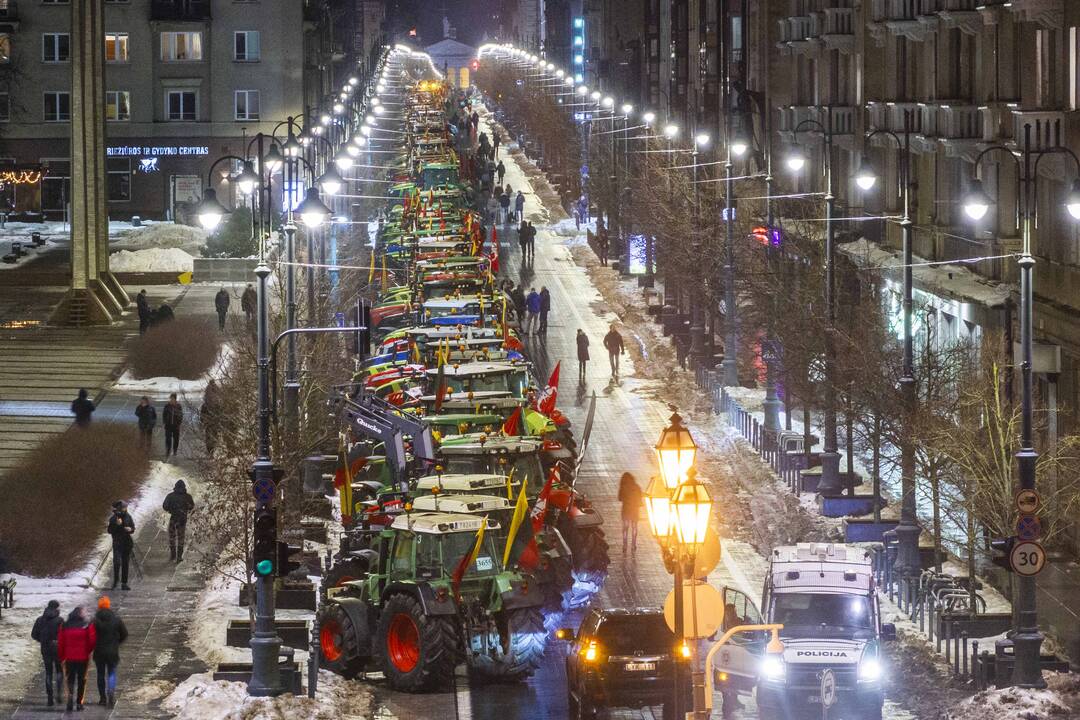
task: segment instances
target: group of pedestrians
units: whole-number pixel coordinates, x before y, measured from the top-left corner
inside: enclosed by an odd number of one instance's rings
[[[612,380],[616,382],[619,378],[620,364],[620,357],[625,354],[625,345],[621,335],[613,323],[603,339],[603,344],[608,354]],[[579,383],[583,385],[586,380],[587,363],[590,359],[589,349],[590,343],[589,339],[585,332],[579,328],[577,332],[576,340],[579,377]]]
[[[525,309],[526,313],[525,332],[530,335],[546,334],[548,327],[548,315],[551,310],[551,295],[546,286],[542,286],[539,292],[532,286],[525,300]]]
[[[519,245],[521,250],[523,263],[532,263],[535,259],[535,244],[537,231],[531,221],[526,221],[522,219],[517,231]]]
[[[162,423],[165,434],[165,456],[176,455],[178,449],[181,427],[183,423],[184,412],[176,393],[172,393],[161,411]],[[152,445],[152,437],[157,421],[157,412],[148,396],[142,396],[134,412],[137,418],[141,446],[149,450]]]
[[[173,309],[167,302],[163,302],[156,310],[151,307],[145,288],[136,295],[136,305],[139,322],[139,331],[140,335],[145,333],[150,327],[173,320],[175,316]]]

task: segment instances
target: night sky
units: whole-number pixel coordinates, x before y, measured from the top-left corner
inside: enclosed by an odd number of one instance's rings
[[[470,45],[478,45],[486,33],[489,37],[497,34],[499,26],[499,10],[505,0],[391,0],[388,4],[387,16],[394,39],[417,42],[411,39],[403,37],[411,26],[415,26],[420,34],[418,45],[429,45],[441,40],[443,31],[442,20],[444,12],[457,29],[457,40]]]

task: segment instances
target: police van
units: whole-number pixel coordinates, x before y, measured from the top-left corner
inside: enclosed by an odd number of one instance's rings
[[[766,636],[750,632],[737,634],[719,651],[714,666],[715,686],[726,694],[755,692],[761,719],[794,717],[805,712],[821,714],[821,678],[826,669],[831,670],[836,682],[836,706],[830,710],[830,718],[881,719],[885,672],[880,643],[896,639],[895,625],[882,623],[878,599],[875,592],[870,555],[865,548],[850,545],[819,543],[805,543],[773,549],[761,601],[764,619],[755,604],[743,593],[727,587],[723,588],[725,630],[740,624],[783,623],[780,635],[784,648],[782,654],[765,653]]]

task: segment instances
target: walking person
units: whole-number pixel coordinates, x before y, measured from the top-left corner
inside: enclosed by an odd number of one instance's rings
[[[224,331],[226,323],[226,317],[231,301],[228,291],[223,287],[216,293],[214,300],[215,308],[217,313],[219,322],[219,330]]]
[[[255,317],[257,302],[257,294],[250,282],[246,287],[241,296],[241,308],[245,315],[248,325],[253,325]]]
[[[577,355],[579,366],[579,383],[584,385],[586,376],[586,366],[590,358],[589,353],[589,340],[586,334],[579,328],[576,335]]]
[[[510,292],[510,296],[514,306],[520,327],[524,330],[525,328],[527,303],[527,299],[522,285],[518,284]]]
[[[540,299],[539,334],[546,334],[548,327],[548,315],[551,309],[551,296],[549,290],[543,285],[540,292]]]
[[[77,707],[78,712],[83,710],[88,665],[96,643],[96,632],[94,626],[87,622],[82,607],[76,607],[71,612],[59,631],[57,643],[57,651],[59,659],[63,666],[67,690],[66,710],[70,711]]]
[[[112,504],[113,511],[107,529],[112,538],[113,570],[113,580],[111,588],[114,591],[119,583],[123,591],[130,590],[128,583],[129,565],[134,544],[133,537],[135,526],[132,518],[126,510],[127,505],[124,501],[118,500]]]
[[[172,393],[162,412],[162,420],[165,433],[166,457],[171,453],[175,458],[178,449],[180,430],[183,420],[183,408],[178,401],[176,393]]]
[[[136,299],[137,311],[139,322],[139,334],[144,334],[150,323],[152,313],[145,288],[138,293]]]
[[[493,147],[492,159],[497,158],[499,149],[501,142],[501,137],[498,131],[493,130],[492,137],[492,149]]]
[[[510,209],[511,197],[509,193],[504,193],[499,196],[499,202],[501,210],[500,218],[501,224],[506,225],[511,221]]]
[[[603,343],[608,352],[612,378],[617,379],[619,375],[620,356],[625,353],[625,347],[622,336],[616,329],[613,323],[604,338]]]
[[[170,554],[170,559],[179,564],[183,559],[186,531],[186,526],[189,514],[193,511],[195,506],[192,496],[187,491],[184,480],[179,480],[175,483],[173,491],[166,496],[162,506],[163,510],[169,514],[168,535]]]
[[[514,204],[515,210],[515,220],[520,221],[524,221],[524,213],[525,197],[522,191],[519,190],[515,198]]]
[[[128,636],[128,631],[122,620],[111,608],[110,597],[102,596],[98,601],[98,609],[94,617],[92,625],[96,639],[93,651],[99,697],[99,705],[115,706],[116,677],[117,669],[120,660],[119,651],[120,645],[125,642]]]
[[[601,266],[608,266],[608,261],[609,239],[607,230],[602,225],[598,229],[596,240],[597,252]],[[602,223],[602,220],[598,220],[598,223]]]
[[[631,552],[636,554],[636,543],[642,498],[642,491],[632,474],[624,471],[620,479],[620,484],[617,498],[621,504],[622,536],[622,549],[624,554],[626,553],[628,536],[631,541]]]
[[[537,232],[532,222],[527,222],[527,228],[525,250],[527,254],[527,259],[531,264],[535,258],[535,241]]]
[[[527,334],[535,334],[539,326],[539,314],[541,310],[541,299],[535,288],[531,288],[526,300],[528,318],[526,326],[526,330]]]
[[[71,411],[75,417],[75,424],[80,427],[87,427],[90,423],[92,414],[96,408],[93,402],[88,397],[88,393],[86,389],[80,389],[77,398],[72,402]]]
[[[502,184],[505,176],[506,168],[502,160],[500,160],[496,168],[497,179],[500,186]]]
[[[135,414],[138,419],[138,427],[140,435],[140,445],[147,449],[151,449],[152,435],[153,431],[156,424],[157,416],[156,410],[149,400],[148,396],[142,396],[135,410]]]
[[[518,240],[522,255],[522,261],[526,261],[528,242],[528,223],[522,220],[517,230]]]
[[[44,666],[47,703],[49,707],[54,706],[54,696],[56,701],[62,700],[63,694],[63,670],[58,653],[58,637],[63,621],[61,617],[58,600],[50,600],[44,609],[43,614],[36,619],[31,632],[31,638],[39,643],[42,660]],[[55,678],[55,697],[53,686]]]

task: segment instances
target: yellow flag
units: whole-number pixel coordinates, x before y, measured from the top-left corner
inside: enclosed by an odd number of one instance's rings
[[[370,255],[369,268],[368,283],[369,285],[373,282],[375,269],[375,260],[376,260],[374,252]]]
[[[512,487],[512,479],[516,468],[511,468],[511,470],[507,477],[506,483],[507,499],[509,500],[513,500]]]
[[[484,516],[476,537],[476,541],[469,557],[469,562],[465,565],[468,566],[476,562],[482,546],[487,524],[487,516]]]
[[[508,563],[511,551],[516,535],[528,514],[528,500],[526,496],[526,491],[527,483],[523,483],[519,493],[508,534],[502,562],[504,569]]]
[[[382,267],[381,288],[384,293],[388,287],[388,279],[386,258],[385,253],[382,258]]]

